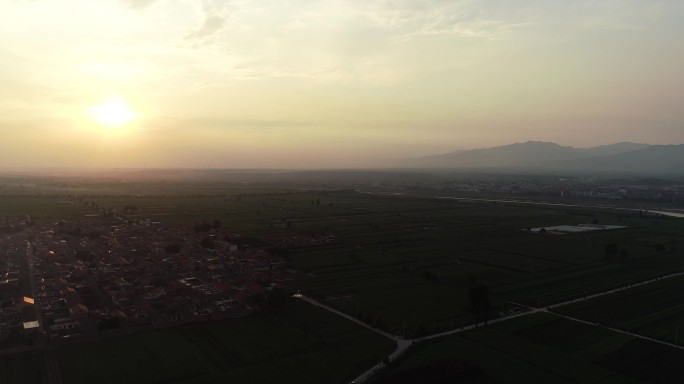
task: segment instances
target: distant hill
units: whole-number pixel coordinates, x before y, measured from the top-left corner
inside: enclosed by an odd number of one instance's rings
[[[518,143],[490,148],[457,151],[445,154],[429,156],[409,160],[406,165],[415,168],[447,168],[454,169],[463,168],[474,169],[545,170],[588,172],[603,172],[657,174],[684,173],[684,145],[653,145],[625,142],[588,148],[576,148],[549,142],[528,141],[524,143]]]
[[[584,151],[584,155],[589,157],[608,156],[643,149],[650,147],[650,145],[646,144],[640,144],[627,142],[614,143],[616,144],[605,145],[584,149],[579,150]]]
[[[457,151],[446,154],[429,156],[416,159],[412,161],[413,165],[419,166],[445,168],[475,168],[498,167],[537,167],[540,162],[569,160],[581,157],[578,150],[574,148],[561,146],[550,142],[542,142],[531,141],[524,143],[518,143],[490,148]]]
[[[616,154],[607,156],[601,156],[569,161],[559,164],[560,168],[569,169],[590,169],[596,172],[614,172],[648,174],[684,174],[684,144],[678,145],[655,145],[645,148]]]

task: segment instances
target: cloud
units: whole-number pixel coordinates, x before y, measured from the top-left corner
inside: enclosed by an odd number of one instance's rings
[[[273,63],[262,61],[254,61],[240,64],[233,67],[231,72],[234,78],[239,80],[270,78],[294,78],[317,79],[333,79],[346,78],[350,75],[349,71],[337,66],[324,66],[311,64],[305,67],[295,66],[277,66]]]
[[[495,38],[511,30],[528,24],[527,20],[517,20],[509,15],[492,12],[487,9],[487,2],[477,3],[458,1],[447,1],[434,0],[421,2],[409,1],[382,1],[357,5],[356,12],[379,27],[388,31],[401,41],[405,41],[417,36],[446,35],[469,38]]]
[[[132,9],[142,9],[146,8],[150,6],[157,1],[155,0],[122,0],[123,4]]]
[[[213,35],[221,30],[225,25],[225,17],[217,14],[211,15],[206,15],[204,20],[202,24],[199,29],[187,35],[186,38],[190,40],[195,39],[204,39]]]
[[[229,118],[217,116],[204,116],[200,117],[194,116],[169,115],[152,118],[148,123],[150,129],[157,130],[185,132],[189,126],[195,129],[207,131],[210,130],[224,132],[228,130],[233,131],[242,131],[253,132],[277,130],[286,130],[305,129],[314,126],[312,121],[265,119],[261,119],[255,118],[251,119]]]
[[[229,2],[217,1],[210,1],[204,1],[202,7],[203,20],[198,29],[187,34],[185,38],[186,40],[195,41],[200,41],[204,43],[210,38],[222,30],[226,25],[226,18],[224,10],[224,7],[231,5],[235,6],[236,5]],[[238,6],[244,4],[237,4]]]

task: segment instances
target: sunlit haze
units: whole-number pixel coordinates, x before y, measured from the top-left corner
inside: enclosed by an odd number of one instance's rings
[[[97,105],[91,106],[90,110],[92,119],[107,126],[117,127],[124,125],[130,122],[137,117],[136,113],[130,109],[130,107],[123,102],[118,100],[110,100]]]
[[[383,167],[405,158],[533,140],[583,147],[626,141],[655,144],[684,144],[684,40],[684,2],[655,0],[555,1],[415,1],[283,1],[87,0],[0,0],[0,131],[0,164],[4,167],[199,167],[262,168]]]

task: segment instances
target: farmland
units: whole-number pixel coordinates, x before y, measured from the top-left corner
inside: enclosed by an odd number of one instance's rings
[[[42,369],[44,360],[42,352],[32,352],[0,357],[0,382],[7,383],[28,384],[45,382],[45,371]]]
[[[319,309],[293,299],[288,305],[276,313],[257,315],[245,318],[206,323],[76,344],[57,346],[53,352],[46,351],[4,356],[0,358],[0,381],[11,383],[44,383],[47,377],[44,353],[54,353],[58,361],[60,374],[65,383],[192,383],[239,382],[274,383],[273,372],[278,372],[278,383],[341,383],[365,367],[380,359],[394,348],[392,342],[372,332]]]
[[[604,329],[560,318],[550,314],[537,314],[465,333],[421,346],[399,363],[393,366],[385,375],[374,382],[378,384],[463,382],[468,383],[526,383],[533,382],[556,383],[635,383],[640,382],[663,383],[678,383],[683,373],[681,365],[674,363],[684,358],[684,351],[608,331]]]
[[[446,199],[433,195],[374,194],[345,189],[299,189],[287,185],[191,184],[113,184],[102,188],[74,183],[29,194],[18,188],[0,198],[0,217],[23,219],[28,214],[36,223],[63,220],[79,227],[93,222],[149,226],[189,230],[199,223],[220,222],[221,231],[241,239],[240,247],[260,247],[284,259],[297,278],[287,282],[288,288],[302,292],[378,328],[413,338],[471,324],[482,316],[472,314],[469,293],[473,286],[487,286],[494,318],[522,304],[543,307],[683,270],[684,221],[605,207],[594,208]],[[225,320],[79,344],[59,345],[55,351],[64,382],[137,382],[202,383],[230,381],[273,382],[272,370],[281,373],[280,382],[340,383],[355,376],[393,350],[393,342],[301,302],[291,302],[280,313],[256,314],[243,319]],[[668,382],[669,377],[643,376],[620,363],[637,357],[637,348],[646,348],[666,360],[680,358],[666,347],[547,315],[535,315],[423,345],[394,370],[402,372],[448,371],[467,382],[592,382],[592,376],[607,382]],[[684,314],[682,295],[676,293],[683,279],[673,279],[556,309],[560,312],[589,321],[599,320],[610,326],[671,341]],[[0,360],[0,374],[14,382],[41,381],[42,369],[23,377],[20,367],[43,359],[41,354],[21,354]],[[531,233],[527,228],[592,223],[624,226],[624,228],[562,235]],[[606,250],[611,243],[618,250],[612,255]],[[130,208],[117,219],[110,212],[121,212]]]
[[[151,383],[155,382],[186,383],[243,382],[274,383],[273,373],[278,371],[278,383],[336,383],[353,376],[360,369],[380,359],[393,348],[393,343],[365,329],[302,302],[291,302],[286,308],[275,314],[201,324],[82,344],[61,346],[56,351],[65,383]]]
[[[593,322],[599,322],[607,326],[628,331],[672,343],[681,343],[684,333],[678,336],[678,332],[684,332],[684,290],[684,278],[677,278],[669,279],[586,301],[572,304],[559,308],[558,312],[574,317]]]
[[[285,257],[290,268],[305,272],[308,277],[294,283],[296,288],[325,300],[332,305],[396,332],[425,334],[472,322],[467,294],[472,283],[489,286],[495,307],[504,306],[510,301],[533,305],[548,305],[681,270],[681,252],[657,250],[658,245],[684,240],[684,226],[680,220],[640,216],[625,211],[551,206],[542,206],[357,193],[353,191],[300,191],[274,187],[215,186],[173,187],[164,194],[154,194],[156,186],[145,193],[132,195],[127,192],[144,192],[145,187],[109,188],[110,193],[85,195],[83,200],[105,210],[119,210],[126,206],[136,206],[136,211],[127,215],[129,219],[157,221],[168,227],[190,227],[198,222],[219,220],[226,230],[243,235]],[[63,216],[75,221],[102,219],[84,216],[99,211],[90,206],[59,197],[40,196],[4,198],[0,208],[7,214],[32,213],[38,220]],[[622,229],[556,236],[529,233],[524,228],[593,222],[626,226]],[[627,251],[629,256],[606,260],[604,249],[609,242]],[[307,240],[317,236],[330,236],[324,243]]]
[[[34,217],[40,217],[47,220],[58,220],[62,219],[83,221],[84,220],[93,220],[93,217],[85,218],[85,215],[97,214],[98,212],[94,209],[70,200],[66,197],[52,196],[15,196],[11,197],[0,197],[0,217],[21,217],[27,215]]]
[[[678,252],[657,252],[657,244],[680,238],[681,223],[675,220],[631,216],[608,211],[549,207],[536,207],[385,196],[372,196],[349,192],[333,193],[285,193],[208,199],[197,205],[174,203],[184,212],[196,212],[195,220],[220,219],[226,227],[258,237],[324,234],[332,235],[334,240],[324,244],[304,245],[276,245],[292,267],[307,273],[309,277],[297,283],[298,287],[352,314],[362,315],[395,331],[428,332],[471,321],[466,292],[473,281],[488,285],[497,299],[496,305],[510,301],[547,305],[680,270],[682,266]],[[626,229],[561,236],[541,236],[520,230],[529,226],[591,222],[626,225]],[[605,260],[604,247],[609,242],[629,250],[629,257],[617,260]],[[126,200],[103,200],[105,205],[120,207]],[[145,215],[147,204],[141,204],[140,215]],[[169,215],[170,223],[181,225]]]

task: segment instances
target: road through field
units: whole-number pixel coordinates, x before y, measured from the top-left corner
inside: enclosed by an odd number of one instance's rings
[[[459,197],[439,196],[438,199],[462,201],[492,202],[499,203],[519,204],[549,206],[570,207],[585,208],[598,208],[605,209],[624,210],[634,212],[643,212],[648,215],[649,214],[661,215],[680,218],[684,218],[684,214],[680,211],[675,212],[659,210],[647,210],[634,208],[622,207],[613,205],[595,204],[580,204],[558,203],[539,201],[504,199],[469,198]]]
[[[650,279],[621,287],[539,308],[511,302],[519,307],[525,308],[525,311],[490,320],[486,324],[478,323],[435,334],[413,339],[406,339],[374,327],[350,315],[335,309],[316,300],[298,293],[294,297],[343,317],[357,324],[393,340],[397,343],[397,348],[388,358],[388,362],[394,361],[407,351],[415,343],[436,339],[475,329],[479,327],[498,323],[537,313],[549,313],[570,320],[624,334],[684,350],[684,347],[662,341],[626,331],[575,318],[555,312],[551,310],[562,306],[588,300],[641,286],[684,275],[684,271]],[[355,378],[350,382],[356,384],[366,382],[386,365],[382,360]]]

